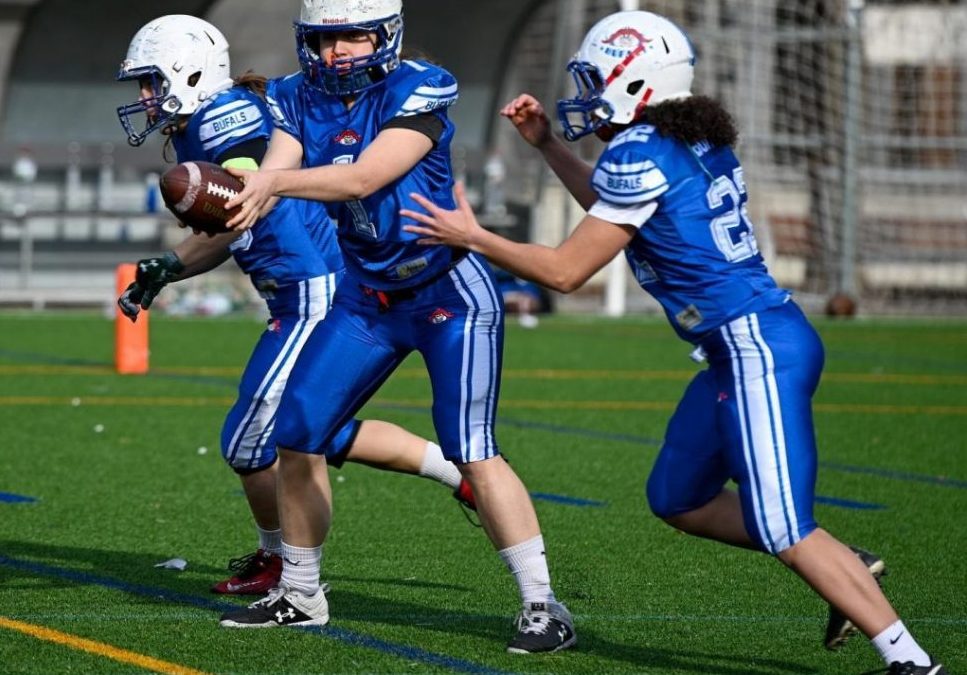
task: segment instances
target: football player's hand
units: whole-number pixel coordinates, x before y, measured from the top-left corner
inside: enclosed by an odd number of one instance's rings
[[[127,287],[118,300],[118,305],[124,315],[135,322],[140,309],[148,310],[155,298],[168,283],[175,280],[184,269],[184,265],[174,252],[169,251],[161,257],[138,260],[134,282]]]
[[[275,203],[275,171],[255,171],[233,168],[226,168],[229,173],[241,179],[244,183],[244,189],[237,195],[226,202],[225,206],[226,212],[240,205],[240,211],[226,223],[226,227],[232,230],[243,231],[251,228],[263,214],[268,212]]]
[[[540,148],[552,139],[552,134],[550,121],[541,104],[537,99],[528,94],[521,94],[502,108],[499,114],[510,120],[525,141],[535,147]]]
[[[118,299],[117,303],[122,313],[133,322],[136,321],[138,315],[141,309],[141,303],[144,297],[144,291],[136,282],[132,282],[125,290]]]
[[[484,231],[477,220],[470,205],[467,200],[463,183],[457,183],[455,190],[457,210],[447,210],[439,207],[424,197],[415,193],[410,195],[427,213],[421,213],[405,209],[400,211],[401,215],[421,224],[405,224],[403,230],[422,236],[417,242],[424,245],[447,245],[460,248],[473,249],[477,236]]]

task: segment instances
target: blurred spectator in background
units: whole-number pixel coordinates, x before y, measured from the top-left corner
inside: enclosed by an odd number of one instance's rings
[[[519,326],[530,329],[535,328],[539,325],[538,313],[546,310],[544,294],[538,286],[531,282],[517,277],[505,270],[492,266],[497,280],[498,289],[502,296],[506,312],[516,314]]]
[[[22,145],[12,165],[12,173],[17,183],[14,198],[13,212],[16,217],[23,217],[29,210],[33,201],[33,185],[37,177],[38,167],[31,151],[28,147]]]

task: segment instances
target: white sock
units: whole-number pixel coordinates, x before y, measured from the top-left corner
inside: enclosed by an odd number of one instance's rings
[[[282,540],[282,536],[281,529],[267,530],[256,525],[259,537],[259,548],[266,552],[281,556]]]
[[[894,662],[904,663],[910,661],[919,666],[929,666],[931,662],[930,656],[919,646],[905,626],[902,621],[898,620],[871,640],[873,645],[880,654],[888,666]]]
[[[456,489],[461,480],[461,474],[454,464],[446,460],[443,456],[441,447],[432,442],[428,442],[418,475],[435,480],[452,489]]]
[[[282,541],[283,569],[280,584],[307,595],[315,595],[320,589],[319,581],[322,555],[322,547],[302,548],[289,545]]]
[[[551,588],[543,537],[539,535],[533,538],[511,547],[500,550],[499,554],[515,578],[518,584],[522,600],[525,606],[535,602],[555,602],[555,597]]]

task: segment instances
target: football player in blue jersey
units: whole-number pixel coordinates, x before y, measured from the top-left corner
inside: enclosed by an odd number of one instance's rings
[[[647,484],[647,495],[653,512],[676,528],[701,537],[773,554],[805,580],[832,607],[826,645],[834,649],[855,626],[869,636],[892,673],[936,675],[945,671],[918,646],[881,591],[874,576],[883,572],[882,560],[869,553],[848,548],[815,524],[813,509],[817,456],[810,404],[825,359],[820,339],[788,292],[778,287],[762,263],[746,208],[747,196],[741,167],[732,150],[738,134],[729,115],[715,100],[691,94],[694,52],[685,34],[675,24],[655,14],[635,11],[610,15],[592,28],[568,68],[578,87],[577,97],[559,102],[558,111],[568,141],[594,133],[609,144],[594,168],[585,164],[551,133],[548,117],[533,96],[521,95],[502,110],[528,142],[535,146],[587,213],[569,238],[556,248],[512,242],[481,228],[458,188],[458,209],[441,208],[416,195],[425,211],[404,210],[403,215],[417,223],[403,229],[423,236],[423,243],[463,247],[481,253],[513,273],[562,292],[574,291],[623,250],[639,284],[659,301],[676,332],[696,347],[695,356],[710,365],[690,383],[669,423],[664,443]],[[730,478],[738,484],[738,492],[725,488]]]
[[[515,653],[553,652],[576,642],[571,616],[552,591],[541,532],[533,505],[521,480],[499,453],[494,428],[502,359],[503,307],[487,262],[461,249],[423,247],[401,228],[400,207],[415,206],[411,192],[452,205],[450,145],[454,130],[446,111],[457,99],[457,84],[451,74],[430,62],[400,59],[403,25],[401,0],[304,0],[296,32],[301,71],[269,90],[269,101],[278,124],[260,172],[232,171],[246,180],[245,190],[225,205],[242,207],[229,226],[249,227],[278,195],[324,201],[338,226],[339,241],[347,264],[347,279],[339,288],[330,317],[312,332],[286,387],[276,429],[279,442],[284,564],[280,588],[246,610],[226,614],[220,623],[227,627],[326,624],[329,608],[319,586],[321,547],[330,523],[331,495],[324,471],[315,479],[308,463],[412,351],[418,351],[426,363],[433,390],[432,418],[445,456],[456,464],[473,489],[483,527],[517,581],[523,604],[508,651]]]
[[[148,309],[165,284],[203,273],[233,257],[267,302],[271,318],[242,375],[238,398],[227,416],[221,435],[223,457],[240,479],[258,530],[258,551],[231,562],[232,577],[213,585],[213,593],[262,595],[278,584],[282,569],[280,528],[276,493],[277,461],[275,431],[282,390],[312,328],[325,318],[344,268],[332,224],[320,204],[294,199],[283,200],[250,231],[209,236],[196,233],[162,256],[139,261],[136,279],[118,300],[121,309],[133,322],[141,309]],[[142,91],[138,101],[117,111],[132,145],[140,145],[153,130],[165,133],[179,161],[208,161],[227,166],[256,168],[264,155],[273,126],[264,100],[265,78],[249,73],[233,81],[229,74],[229,44],[214,26],[193,16],[169,15],[150,21],[133,38],[117,79],[137,81]],[[434,479],[450,487],[461,502],[473,508],[473,494],[455,466],[444,459],[440,447],[387,422],[347,420],[327,445],[316,448],[336,468],[346,460]]]

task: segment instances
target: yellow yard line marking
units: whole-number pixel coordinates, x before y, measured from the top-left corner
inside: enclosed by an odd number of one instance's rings
[[[0,407],[25,406],[115,406],[138,407],[228,407],[234,403],[234,399],[225,397],[116,397],[88,396],[72,398],[66,397],[22,396],[0,396]],[[562,410],[617,411],[672,411],[678,403],[661,401],[604,401],[600,400],[562,401],[535,399],[502,399],[498,406],[504,410]],[[817,412],[834,413],[898,414],[919,415],[967,415],[967,406],[892,405],[817,403],[813,407]],[[426,399],[402,399],[376,398],[371,401],[375,405],[424,407],[429,408],[432,402]]]
[[[235,399],[228,397],[149,397],[141,396],[119,397],[91,396],[76,397],[28,396],[0,396],[0,406],[57,406],[61,405],[74,406],[126,406],[130,407],[147,406],[189,407],[214,406],[226,407],[233,404]]]
[[[0,627],[19,632],[41,640],[52,642],[124,663],[131,664],[146,670],[173,675],[208,675],[201,671],[141,654],[41,626],[26,623],[0,616]]]
[[[108,366],[80,366],[50,365],[0,365],[0,375],[111,375],[115,372],[113,368]]]
[[[824,373],[821,380],[842,383],[875,383],[937,385],[962,385],[967,384],[967,376],[949,375],[888,374],[858,373]]]
[[[563,369],[503,369],[503,378],[514,379],[555,380],[600,380],[604,381],[625,380],[658,380],[685,381],[694,376],[695,370],[653,370]],[[826,382],[919,385],[967,385],[967,376],[953,375],[897,374],[874,373],[825,373],[821,378]],[[94,366],[0,365],[0,375],[114,375],[114,369],[108,366]],[[160,375],[209,376],[239,377],[242,371],[241,367],[172,367],[153,369],[150,373]],[[406,368],[396,371],[395,377],[409,379],[428,379],[426,371],[420,368]]]

